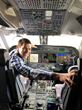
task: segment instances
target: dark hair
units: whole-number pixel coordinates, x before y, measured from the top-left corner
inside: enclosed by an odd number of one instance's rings
[[[20,46],[24,44],[31,44],[31,41],[25,38],[23,38],[18,41],[18,45],[20,45]]]

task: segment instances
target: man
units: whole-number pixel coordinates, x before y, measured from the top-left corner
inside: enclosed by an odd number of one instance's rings
[[[46,75],[52,79],[61,81],[71,85],[73,82],[71,79],[71,76],[73,76],[77,73],[75,72],[77,71],[73,70],[68,73],[61,73],[63,74],[54,73],[52,70],[52,72],[39,69],[34,69],[30,67],[30,66],[26,64],[24,60],[28,58],[31,53],[32,45],[30,41],[28,39],[24,38],[22,39],[20,39],[17,46],[16,51],[12,54],[9,62],[10,66],[10,67],[14,68],[17,72],[26,77],[32,76],[31,77],[35,78],[39,75],[41,74]]]

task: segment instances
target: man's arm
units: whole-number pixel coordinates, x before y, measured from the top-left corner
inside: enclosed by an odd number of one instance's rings
[[[27,77],[30,76],[34,78],[35,78],[41,74],[44,76],[45,75],[49,76],[50,78],[51,76],[53,73],[54,72],[47,71],[40,69],[34,69],[29,66],[25,64],[23,59],[19,57],[14,55],[15,56],[12,56],[9,62],[10,62],[10,66],[14,68],[22,75]]]
[[[28,77],[29,76],[33,76],[31,77],[35,78],[39,75],[42,74],[44,78],[44,75],[46,75],[50,77],[50,78],[54,80],[58,80],[64,82],[68,84],[72,84],[73,82],[71,79],[71,77],[75,75],[76,74],[76,70],[73,70],[68,73],[61,73],[63,74],[55,73],[51,72],[39,69],[34,69],[26,65],[23,60],[19,57],[15,56],[13,56],[10,61],[10,65],[13,67],[15,67],[18,72],[24,76]]]

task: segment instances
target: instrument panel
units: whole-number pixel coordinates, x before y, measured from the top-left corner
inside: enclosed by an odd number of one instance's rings
[[[56,92],[55,87],[51,86],[53,85],[53,81],[45,80],[39,80],[37,81],[33,81],[33,83],[29,91],[28,92],[29,98],[27,102],[28,104],[28,110],[47,110],[48,103],[55,103],[56,101]]]
[[[27,106],[28,110],[48,110],[48,105],[50,104],[54,104],[56,106],[57,101],[56,100],[57,97],[55,85],[55,81],[53,80],[32,80],[31,85],[28,92],[29,97],[27,101]],[[53,65],[54,64],[50,64],[38,63],[30,63],[30,65],[32,68],[36,68],[37,70],[37,68],[49,71],[52,71],[50,69]]]

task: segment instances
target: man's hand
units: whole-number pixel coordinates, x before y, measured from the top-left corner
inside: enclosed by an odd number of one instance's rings
[[[68,85],[70,86],[74,83],[72,79],[71,78],[77,75],[78,71],[76,70],[71,70],[70,72],[66,73],[60,73],[62,74],[56,73],[54,75],[55,77],[53,78],[60,80],[58,81],[64,82]]]

